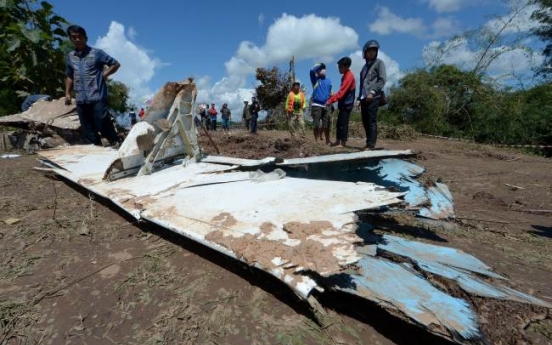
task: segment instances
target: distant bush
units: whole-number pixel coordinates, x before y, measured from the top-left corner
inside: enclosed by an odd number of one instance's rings
[[[552,145],[552,83],[537,85],[527,90],[498,89],[493,85],[483,81],[481,77],[469,72],[464,72],[453,66],[442,65],[428,70],[420,69],[405,76],[396,87],[391,88],[388,108],[380,110],[380,122],[392,125],[408,125],[420,133],[469,139],[477,142],[513,145]]]

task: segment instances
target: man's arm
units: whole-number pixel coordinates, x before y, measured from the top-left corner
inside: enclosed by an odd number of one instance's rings
[[[310,70],[309,74],[310,76],[311,84],[314,86],[316,84],[317,80],[317,75],[316,75],[319,71],[321,69],[322,65],[321,63],[316,63]]]
[[[120,67],[120,63],[116,61],[115,64],[112,65],[105,69],[104,70],[102,73],[104,80],[107,80],[108,77],[113,74],[117,72],[117,71]]]
[[[346,93],[346,92],[350,90],[355,83],[354,78],[351,78],[352,74],[347,74],[347,77],[343,80],[340,88],[338,92],[330,97],[326,103],[328,105],[329,105],[342,99]]]
[[[69,77],[66,78],[65,87],[65,103],[66,105],[70,105],[71,103],[71,93],[73,86],[73,79]]]

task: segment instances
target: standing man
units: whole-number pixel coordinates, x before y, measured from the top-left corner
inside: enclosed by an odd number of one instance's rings
[[[300,83],[294,82],[292,85],[292,89],[288,95],[286,101],[287,122],[290,133],[292,137],[295,137],[296,126],[298,125],[301,132],[301,137],[305,139],[305,125],[303,117],[303,112],[306,107],[306,102],[304,93],[300,89]]]
[[[359,95],[363,126],[366,134],[366,143],[365,150],[371,150],[375,148],[377,137],[377,114],[379,106],[379,101],[382,96],[383,88],[386,82],[386,70],[384,62],[377,58],[379,47],[379,43],[375,40],[368,40],[363,47],[363,56],[366,62],[360,73],[360,90]]]
[[[251,116],[251,120],[250,125],[252,134],[257,134],[257,129],[258,117],[260,109],[260,107],[259,103],[254,96],[253,98],[252,96],[252,104],[251,104],[249,109]]]
[[[247,131],[251,130],[250,129],[251,113],[252,112],[250,112],[248,103],[249,103],[246,99],[244,102],[244,106],[242,114],[242,120],[244,124]]]
[[[336,129],[336,142],[331,146],[345,147],[348,136],[348,127],[350,114],[353,108],[355,99],[355,93],[356,91],[355,86],[356,82],[353,73],[349,70],[352,62],[349,57],[344,57],[337,61],[339,71],[342,76],[340,88],[338,92],[330,97],[326,103],[328,106],[337,101],[339,111]]]
[[[310,77],[313,88],[311,111],[311,115],[314,124],[313,131],[315,142],[319,139],[322,140],[322,133],[324,133],[326,144],[330,144],[330,114],[329,107],[325,104],[331,95],[332,84],[330,79],[326,77],[326,66],[322,63],[317,63],[310,69]]]
[[[215,105],[213,102],[209,110],[209,114],[211,129],[212,131],[216,131],[217,125],[217,115],[218,113],[215,107]]]
[[[227,103],[224,103],[221,109],[222,126],[223,130],[224,131],[229,132],[230,126],[231,112],[229,108],[228,107]]]
[[[131,125],[131,127],[135,125],[137,122],[137,114],[135,112],[134,108],[131,108],[129,114],[130,121]]]
[[[145,116],[145,113],[144,108],[141,108],[139,114],[140,120],[143,120]]]
[[[67,55],[66,66],[65,101],[67,105],[71,104],[71,90],[75,90],[76,107],[83,133],[87,141],[95,145],[101,145],[101,136],[109,140],[110,145],[119,145],[119,139],[109,115],[107,103],[107,78],[118,70],[120,66],[119,62],[101,50],[87,45],[87,35],[85,29],[76,25],[72,25],[67,28],[67,33],[75,49]]]

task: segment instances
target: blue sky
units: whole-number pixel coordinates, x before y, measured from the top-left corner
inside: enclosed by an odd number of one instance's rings
[[[287,72],[291,56],[295,56],[297,77],[310,93],[309,69],[317,61],[325,62],[335,90],[339,88],[340,78],[335,62],[342,56],[350,56],[353,60],[352,68],[356,76],[363,65],[359,51],[366,40],[377,39],[381,46],[380,55],[388,69],[388,87],[397,82],[405,72],[428,65],[436,55],[427,53],[438,44],[448,44],[447,54],[439,55],[439,61],[450,63],[469,69],[476,62],[479,50],[470,40],[448,41],[455,35],[483,26],[496,30],[497,24],[523,1],[475,0],[438,0],[338,1],[252,1],[228,2],[208,0],[190,2],[161,0],[154,1],[98,0],[86,5],[74,0],[51,0],[54,10],[72,23],[83,26],[87,31],[90,45],[103,49],[122,63],[122,68],[112,77],[130,86],[132,99],[138,104],[148,98],[166,82],[182,80],[194,75],[198,89],[197,101],[215,102],[218,108],[225,101],[234,113],[239,112],[245,99],[250,99],[255,87],[254,71],[256,67],[268,68],[276,66]],[[515,71],[522,74],[541,61],[538,56],[511,47],[513,49],[489,66],[489,72],[497,76]],[[519,14],[509,30],[525,32],[535,24],[527,18],[533,8],[529,7]],[[528,39],[522,44],[531,45],[536,44]],[[501,49],[509,48],[506,41]]]

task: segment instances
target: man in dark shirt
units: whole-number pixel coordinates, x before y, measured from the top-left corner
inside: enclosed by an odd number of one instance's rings
[[[75,90],[76,107],[82,130],[86,140],[95,145],[101,145],[101,138],[107,138],[112,146],[118,144],[119,140],[110,117],[107,105],[107,78],[118,70],[120,66],[119,62],[99,49],[88,46],[86,31],[81,26],[72,25],[67,28],[67,34],[76,49],[67,55],[66,67],[65,104],[71,104],[71,90]],[[101,137],[97,133],[101,133]]]
[[[253,134],[257,134],[257,129],[258,117],[260,109],[260,107],[259,103],[256,99],[256,97],[252,97],[252,103],[249,108],[250,112],[251,119],[250,123],[251,133]]]

